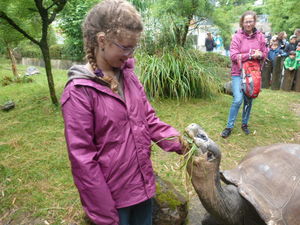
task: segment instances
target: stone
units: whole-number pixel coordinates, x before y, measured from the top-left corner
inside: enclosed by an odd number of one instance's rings
[[[30,76],[36,74],[40,74],[40,72],[36,67],[32,66],[31,66],[27,68],[26,71],[25,75]]]
[[[8,111],[14,108],[15,107],[15,103],[14,102],[10,100],[11,101],[8,101],[3,105],[0,107],[2,111]]]
[[[157,193],[154,199],[153,214],[153,225],[181,225],[185,224],[188,212],[188,202],[186,198],[175,189],[173,185],[169,182],[163,179],[156,175],[156,187]]]
[[[232,81],[227,81],[229,82],[224,83],[223,87],[223,91],[224,93],[232,96],[233,95],[232,88]]]

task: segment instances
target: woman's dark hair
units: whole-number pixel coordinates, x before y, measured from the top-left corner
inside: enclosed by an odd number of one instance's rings
[[[249,15],[252,16],[255,22],[257,21],[257,16],[255,12],[253,11],[248,11],[244,12],[240,19],[240,22],[239,23],[241,28],[243,28],[243,26],[244,18]]]
[[[283,32],[279,32],[278,35],[277,39],[279,40],[283,40],[284,38],[285,32],[281,31]]]

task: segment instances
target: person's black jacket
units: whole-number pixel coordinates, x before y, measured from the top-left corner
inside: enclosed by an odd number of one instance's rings
[[[291,51],[296,51],[297,44],[296,43],[292,44],[294,43],[288,43],[285,48],[284,50],[287,54],[288,53]]]
[[[209,39],[207,38],[206,37],[205,42],[206,51],[213,51],[214,46],[215,48],[215,43],[213,39]]]

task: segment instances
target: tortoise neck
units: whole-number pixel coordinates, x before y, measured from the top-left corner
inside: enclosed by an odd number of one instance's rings
[[[238,192],[237,187],[230,185],[226,185],[222,186],[220,179],[219,169],[214,175],[209,177],[212,179],[203,180],[200,184],[196,191],[203,205],[208,212],[216,218],[217,218],[221,221],[227,222],[224,224],[242,224],[242,219],[243,215],[240,210],[243,204],[243,200]]]

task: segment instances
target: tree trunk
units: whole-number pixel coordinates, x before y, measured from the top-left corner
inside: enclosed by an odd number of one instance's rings
[[[191,15],[188,17],[188,21],[187,24],[185,24],[184,30],[182,36],[183,34],[181,42],[181,45],[183,48],[186,42],[188,32],[190,25],[190,23],[193,17],[193,15]]]
[[[297,91],[295,92],[300,92],[300,68],[298,68],[298,70],[296,72],[295,77],[296,75],[295,80],[295,85],[293,90]]]
[[[284,74],[284,76],[281,89],[285,91],[291,91],[292,89],[293,82],[294,80],[296,70],[295,72],[295,70],[291,71],[287,69],[285,69]]]
[[[265,61],[264,66],[263,64],[262,75],[262,88],[269,88],[271,84],[271,77],[272,67],[273,69],[272,64],[272,62],[270,61]]]
[[[53,104],[58,105],[58,101],[56,96],[54,82],[51,68],[51,64],[49,48],[48,43],[46,39],[42,40],[41,39],[40,46],[45,64],[45,67],[48,84],[50,95],[51,99]]]
[[[16,64],[16,60],[13,54],[11,49],[8,45],[7,43],[7,49],[8,55],[11,61],[12,67],[12,71],[15,77],[19,76],[18,75]]]
[[[280,89],[282,74],[282,65],[281,60],[282,62],[282,57],[276,57],[274,63],[272,74],[272,78],[271,87],[272,90],[278,90]]]

